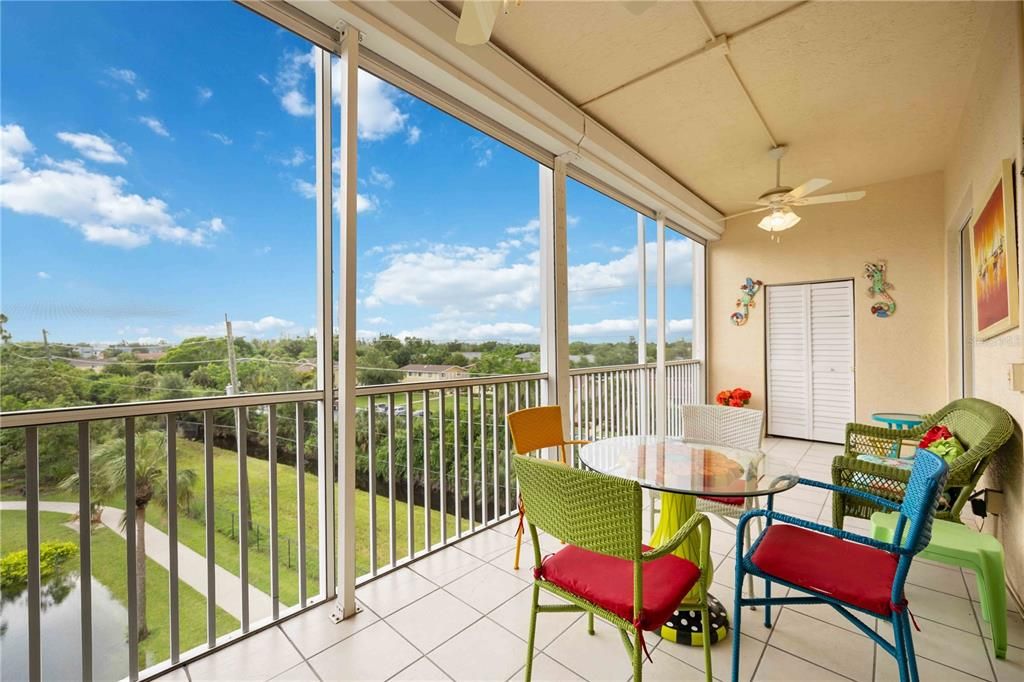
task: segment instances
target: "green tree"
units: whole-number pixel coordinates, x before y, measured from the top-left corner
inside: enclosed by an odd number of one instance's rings
[[[164,508],[168,505],[166,465],[166,442],[162,432],[151,431],[138,434],[135,440],[135,477],[134,530],[136,537],[136,588],[138,608],[138,639],[143,641],[149,634],[146,617],[146,554],[145,533],[147,508],[152,501]],[[98,500],[123,498],[127,483],[127,471],[126,444],[124,438],[114,438],[106,441],[93,452],[90,458],[90,471],[93,484],[92,498]],[[198,482],[198,476],[192,468],[177,471],[177,498],[174,502],[178,508],[184,508],[192,497]],[[77,471],[65,479],[60,486],[66,490],[77,490],[79,483]],[[122,519],[122,528],[128,533],[129,512],[127,509]]]

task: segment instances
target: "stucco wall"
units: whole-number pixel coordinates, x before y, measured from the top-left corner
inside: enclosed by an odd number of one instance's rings
[[[960,343],[959,338],[959,243],[956,235],[968,211],[979,204],[998,172],[1000,159],[1015,158],[1018,172],[1022,166],[1021,142],[1024,87],[1024,69],[1022,65],[1022,24],[1021,3],[1004,3],[998,7],[983,42],[970,92],[945,170],[944,212],[947,231],[947,270],[948,274],[947,325],[949,341],[950,394],[959,394]],[[1006,509],[996,523],[986,523],[985,529],[993,531],[1002,540],[1006,553],[1008,581],[1018,596],[1024,594],[1024,471],[1018,439],[1013,448],[1006,449],[993,463],[982,485],[1003,490]],[[987,341],[970,340],[969,356],[973,354],[972,394],[1003,406],[1020,422],[1024,419],[1024,395],[1011,389],[1008,378],[1009,363],[1024,361],[1024,332],[1019,328]],[[1021,219],[1024,214],[1024,191],[1019,173],[1016,177],[1019,273],[1024,269],[1024,249],[1019,239]]]
[[[709,245],[709,393],[734,385],[748,388],[754,392],[752,406],[765,408],[764,293],[759,294],[751,320],[740,328],[730,323],[739,286],[747,276],[772,284],[854,278],[856,395],[857,420],[868,421],[872,412],[886,410],[929,411],[946,403],[943,196],[941,172],[866,187],[867,197],[855,203],[800,207],[801,223],[783,235],[778,245],[756,226],[758,215],[731,220],[722,239]],[[880,319],[871,315],[863,264],[881,258],[887,260],[897,311],[892,318]]]

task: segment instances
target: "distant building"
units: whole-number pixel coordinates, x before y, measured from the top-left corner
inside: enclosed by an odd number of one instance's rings
[[[88,358],[62,358],[70,365],[79,369],[90,370],[96,372],[100,372],[106,367],[115,363],[112,361],[97,357],[90,357]]]
[[[317,370],[317,365],[315,361],[311,360],[301,360],[295,367],[295,372],[299,373],[303,373],[314,372]]]
[[[455,365],[408,364],[400,369],[404,374],[403,382],[417,382],[469,378],[469,373],[465,368]]]
[[[163,350],[158,350],[154,351],[149,350],[141,352],[136,352],[134,357],[141,361],[155,361],[163,357],[167,352]]]
[[[537,361],[539,358],[539,353],[535,351],[529,351],[520,353],[515,356],[519,360],[528,362]]]
[[[484,352],[478,351],[457,351],[457,353],[472,361],[476,361],[480,359]]]

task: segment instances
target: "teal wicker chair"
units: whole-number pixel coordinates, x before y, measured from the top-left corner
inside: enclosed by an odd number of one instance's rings
[[[579,611],[588,613],[589,634],[594,634],[594,615],[617,627],[633,665],[633,680],[641,682],[643,659],[647,652],[643,632],[658,630],[681,605],[702,612],[706,680],[712,681],[707,589],[710,561],[710,521],[702,514],[695,514],[666,544],[652,550],[642,544],[642,494],[638,482],[567,467],[549,460],[516,456],[513,460],[523,500],[529,512],[527,518],[534,554],[534,576],[525,679],[531,681],[537,613]],[[699,566],[672,554],[693,532],[700,535]],[[542,560],[537,527],[567,543],[566,547]],[[539,605],[539,595],[542,588],[569,603]],[[684,601],[692,590],[697,599]]]
[[[1011,437],[1014,426],[1009,413],[1001,407],[980,399],[967,398],[953,401],[932,415],[927,415],[921,425],[909,430],[897,430],[852,423],[847,425],[845,453],[833,459],[832,478],[836,486],[853,489],[899,503],[903,498],[911,471],[858,460],[857,455],[867,454],[886,457],[904,441],[919,441],[926,431],[935,425],[945,425],[965,447],[965,453],[950,464],[948,478],[936,518],[959,523],[961,511],[992,458]],[[842,529],[845,517],[869,519],[873,513],[885,510],[866,498],[836,492],[833,496],[833,527]]]

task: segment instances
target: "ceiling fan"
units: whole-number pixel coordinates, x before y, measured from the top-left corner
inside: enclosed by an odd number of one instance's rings
[[[456,33],[456,43],[472,46],[486,44],[489,40],[499,13],[509,14],[514,7],[519,7],[524,0],[464,0]],[[632,14],[637,15],[641,14],[655,4],[657,0],[620,0],[620,4],[624,5]]]
[[[802,219],[793,211],[792,206],[797,206],[855,201],[867,196],[865,191],[857,191],[814,196],[809,195],[831,184],[831,180],[818,178],[812,179],[795,188],[781,185],[781,161],[787,150],[787,146],[781,145],[770,150],[769,154],[776,162],[776,186],[763,193],[755,203],[760,207],[726,216],[720,222],[744,215],[767,211],[771,211],[757,225],[772,234],[786,230],[796,225]]]

